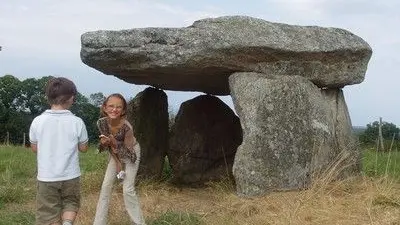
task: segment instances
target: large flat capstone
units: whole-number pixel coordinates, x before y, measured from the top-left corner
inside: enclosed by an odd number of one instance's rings
[[[319,87],[339,88],[344,86],[362,82],[372,53],[370,46],[361,38],[348,31],[337,28],[328,28],[313,26],[299,26],[270,22],[260,19],[243,16],[228,16],[196,21],[191,26],[182,28],[143,28],[115,31],[108,31],[102,30],[84,33],[81,38],[81,58],[84,63],[106,74],[115,76],[130,83],[139,84],[144,84],[167,90],[188,91],[198,91],[211,94],[224,95],[230,95],[228,77],[235,72],[255,72],[274,75],[297,75],[305,77]]]

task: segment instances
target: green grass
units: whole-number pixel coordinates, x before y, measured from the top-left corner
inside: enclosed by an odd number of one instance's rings
[[[108,159],[108,155],[106,152],[98,153],[96,147],[92,147],[85,153],[80,153],[80,164],[82,175],[81,179],[82,183],[81,189],[83,195],[90,193],[97,193],[100,189],[103,179],[107,164]]]
[[[31,200],[34,196],[34,192],[30,189],[26,189],[24,188],[24,184],[20,182],[18,182],[18,183],[2,185],[0,188],[0,210],[7,203],[22,203],[26,201],[27,200]]]
[[[199,225],[204,224],[201,220],[199,215],[193,213],[177,212],[169,211],[164,213],[154,220],[149,223],[151,225]]]
[[[33,204],[36,192],[36,156],[28,149],[20,147],[4,146],[0,146],[0,225],[11,224],[31,224],[34,220],[34,212],[29,211],[24,205]],[[363,172],[366,176],[375,177],[388,177],[400,179],[400,152],[381,152],[377,154],[372,147],[362,151],[363,156],[362,160]],[[96,148],[92,147],[87,152],[80,154],[80,160],[82,175],[82,192],[83,196],[89,193],[97,193],[100,188],[108,158],[107,153],[97,154]],[[203,224],[201,216],[190,212],[184,212],[168,211],[151,220],[148,224],[153,225],[166,225],[170,224],[183,225],[187,224],[194,225]],[[399,202],[388,201],[386,198],[380,198],[374,203],[380,205],[394,205],[399,206]],[[166,162],[162,177],[166,180],[171,177],[171,169]],[[15,205],[18,205],[18,211],[15,211]]]
[[[7,203],[21,203],[34,201],[36,190],[36,173],[37,175],[36,155],[28,148],[13,146],[0,146],[0,210],[5,207]],[[84,193],[87,192],[98,191],[104,174],[105,167],[107,164],[107,154],[98,154],[95,148],[91,147],[86,153],[80,153],[80,162],[83,179],[88,178],[91,182],[84,183],[82,188]]]
[[[22,147],[12,146],[0,146],[0,225],[25,225],[34,224],[35,218],[34,211],[21,207],[20,211],[15,211],[15,203],[22,206],[29,203],[34,204],[36,192],[36,177],[37,173],[36,156],[30,149]],[[82,189],[83,193],[98,191],[104,175],[104,171],[107,164],[107,154],[97,154],[96,148],[92,147],[85,153],[80,153],[80,164],[83,178]]]
[[[106,152],[100,153],[98,153],[96,147],[91,146],[88,151],[80,154],[80,164],[81,170],[83,174],[92,172],[96,172],[100,171],[103,173],[105,170],[106,164],[107,166],[108,157]]]
[[[34,182],[36,174],[36,159],[33,153],[28,150],[28,149],[20,147],[8,147],[0,146],[0,209],[4,207],[8,203],[22,203],[26,201],[32,201],[35,195],[35,186]],[[27,184],[33,184],[28,186]]]
[[[161,180],[166,181],[170,180],[172,177],[172,169],[167,156],[166,158],[165,156],[165,162],[164,160],[163,168],[161,176]]]
[[[20,212],[4,213],[0,213],[0,225],[31,225],[35,224],[35,216],[34,212],[24,211]]]
[[[363,151],[363,158],[362,163],[363,167],[363,171],[367,176],[374,177],[380,177],[385,176],[390,177],[396,179],[400,179],[400,152],[396,151],[388,152],[377,152],[373,149],[368,149]]]
[[[0,173],[1,174],[0,180],[4,182],[11,181],[20,180],[24,180],[28,178],[34,177],[36,173],[36,157],[29,149],[21,147],[0,146]]]

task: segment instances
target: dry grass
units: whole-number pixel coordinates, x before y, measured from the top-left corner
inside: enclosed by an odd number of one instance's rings
[[[197,215],[205,225],[234,225],[238,224],[259,225],[275,224],[280,225],[365,225],[400,225],[400,183],[397,176],[390,176],[395,178],[391,178],[386,174],[379,178],[373,178],[362,176],[340,181],[333,181],[341,171],[340,167],[341,161],[332,165],[330,170],[315,181],[309,190],[281,192],[275,192],[262,197],[246,198],[238,197],[231,182],[210,183],[206,188],[198,189],[172,187],[169,183],[143,182],[138,185],[138,193],[140,197],[142,209],[148,225],[154,225],[152,221],[166,214],[174,216],[184,214]],[[23,171],[33,171],[22,166],[27,164],[18,151],[9,151],[16,155],[13,160],[9,155],[7,160],[1,161],[6,172],[0,176],[0,181],[13,181],[13,185],[24,185],[22,189],[24,193],[31,193],[26,196],[32,196],[22,203],[18,201],[4,201],[0,208],[0,225],[17,224],[33,224],[35,208],[33,192],[35,188],[35,182],[29,178],[34,176],[30,174],[23,177],[24,184],[17,183],[19,176],[13,175],[10,171],[17,173],[19,167]],[[102,169],[87,167],[82,178],[82,207],[78,216],[77,225],[90,225],[93,221],[99,190],[104,173]],[[125,211],[122,196],[122,185],[116,185],[113,194],[109,217],[111,225],[129,225],[130,221]],[[99,162],[88,157],[87,162]],[[8,187],[3,182],[0,186]],[[192,223],[179,223],[188,225]],[[9,196],[10,194],[0,196]]]
[[[151,183],[143,184],[138,187],[143,211],[147,220],[151,221],[164,213],[172,211],[186,213],[197,214],[206,225],[229,224],[267,225],[265,224],[298,225],[316,224],[326,225],[379,224],[400,225],[400,184],[392,182],[385,178],[372,180],[368,178],[356,178],[332,183],[322,188],[315,186],[309,190],[273,193],[266,196],[254,198],[241,198],[236,195],[229,185],[225,183],[215,183],[204,189],[182,189],[163,183]],[[124,209],[121,188],[116,186],[110,211],[110,224],[121,225],[130,224]],[[93,219],[97,200],[97,192],[84,196],[83,205],[78,221],[82,225],[91,224]]]

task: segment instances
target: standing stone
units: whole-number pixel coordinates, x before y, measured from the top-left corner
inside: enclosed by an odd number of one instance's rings
[[[360,150],[358,146],[358,140],[352,129],[352,125],[346,102],[344,96],[342,89],[323,89],[322,93],[328,106],[331,110],[331,117],[334,122],[334,126],[332,132],[335,139],[335,144],[337,147],[332,150],[337,150],[334,154],[336,163],[334,166],[338,167],[337,176],[343,178],[351,176],[361,171],[361,154]]]
[[[231,177],[232,175],[232,166],[237,148],[242,141],[242,133],[239,119],[229,107],[217,97],[208,95],[203,95],[182,103],[171,130],[170,141],[170,148],[168,153],[168,157],[172,167],[173,173],[173,181],[176,183],[190,185],[201,185],[208,181],[213,181]]]
[[[145,90],[137,94],[135,98],[129,102],[127,118],[132,124],[134,128],[134,133],[141,147],[141,160],[138,175],[140,178],[157,179],[161,177],[161,175],[168,146],[168,107],[167,96],[164,91],[153,88],[146,88]]]
[[[340,151],[338,143],[347,143],[349,138],[337,134],[346,134],[347,131],[342,131],[341,126],[347,130],[348,120],[338,124],[337,120],[339,115],[347,114],[339,111],[336,103],[331,109],[333,100],[319,88],[303,77],[299,76],[270,76],[254,73],[235,73],[230,78],[231,93],[236,110],[241,120],[243,132],[243,143],[238,149],[233,168],[238,194],[248,196],[265,194],[272,191],[300,189],[309,187],[315,174],[323,171],[333,164]],[[329,103],[326,98],[331,99]]]

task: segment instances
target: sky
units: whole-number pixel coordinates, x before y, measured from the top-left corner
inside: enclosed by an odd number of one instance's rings
[[[0,7],[0,59],[0,76],[10,74],[22,80],[33,77],[38,78],[50,75],[67,77],[76,83],[79,92],[87,96],[93,93],[102,92],[106,95],[116,92],[122,93],[127,98],[133,97],[148,86],[127,83],[115,77],[104,74],[82,63],[80,56],[80,37],[84,32],[98,30],[116,30],[149,27],[185,27],[190,25],[196,20],[205,18],[232,15],[246,15],[270,21],[295,25],[331,27],[343,28],[363,38],[371,47],[373,52],[364,81],[360,84],[347,86],[343,89],[353,126],[363,126],[381,118],[385,121],[400,125],[400,79],[399,75],[400,55],[400,30],[398,26],[400,22],[400,1],[396,0],[260,0],[243,1],[227,0],[212,1],[208,0],[196,1],[170,0],[14,0],[0,0]],[[171,110],[177,111],[181,103],[203,93],[166,91]],[[230,96],[223,96],[222,100],[232,107],[233,105]]]

